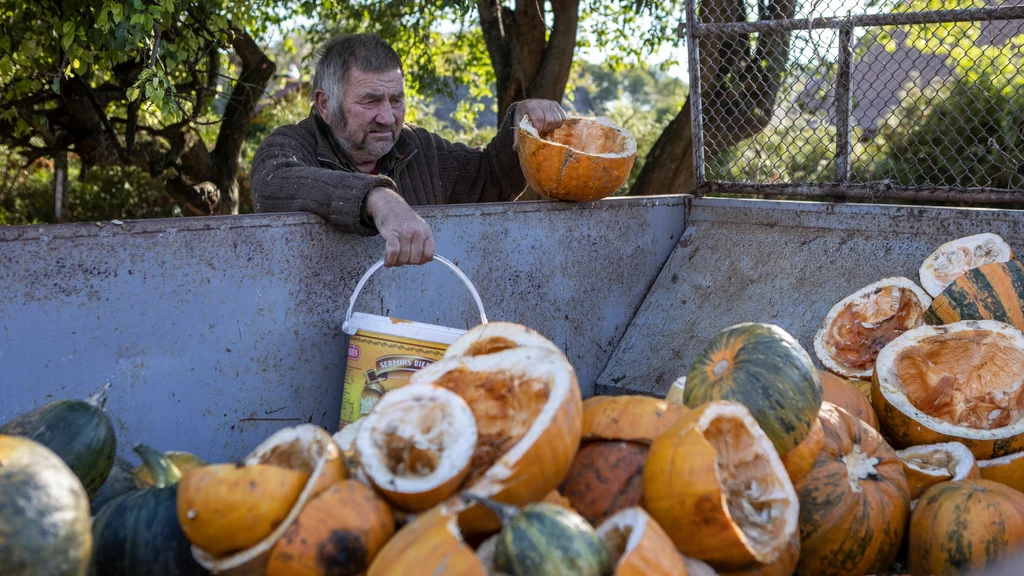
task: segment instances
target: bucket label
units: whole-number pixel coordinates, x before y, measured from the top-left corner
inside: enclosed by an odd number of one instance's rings
[[[351,336],[348,350],[341,413],[340,426],[344,427],[368,413],[381,397],[389,391],[407,384],[412,374],[430,365],[442,357],[448,346],[446,344],[358,330]]]

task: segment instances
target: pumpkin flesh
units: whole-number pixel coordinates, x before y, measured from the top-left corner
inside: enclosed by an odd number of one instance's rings
[[[1012,248],[998,235],[990,233],[984,233],[961,238],[944,243],[925,259],[920,269],[921,286],[934,298],[939,296],[945,288],[970,270],[989,264],[1010,261],[1014,256]]]
[[[913,447],[896,452],[901,461],[907,478],[912,500],[916,500],[932,485],[945,481],[957,481],[969,478],[982,477],[978,465],[972,453],[963,445],[957,442]]]

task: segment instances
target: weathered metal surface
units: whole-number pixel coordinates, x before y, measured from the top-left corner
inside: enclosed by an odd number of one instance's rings
[[[1004,210],[928,208],[897,206],[808,203],[704,198],[693,200],[686,231],[597,383],[597,394],[641,393],[663,396],[674,379],[686,373],[696,356],[717,331],[740,322],[773,322],[792,333],[813,357],[813,337],[830,307],[857,289],[885,277],[904,276],[919,283],[919,267],[925,257],[945,241],[981,232],[996,232],[1018,249],[1024,249],[1024,212]]]
[[[145,442],[159,448],[191,450],[214,461],[238,458],[279,427],[308,421],[335,430],[339,416],[345,346],[341,325],[350,294],[365,269],[383,254],[381,239],[343,236],[314,216],[292,214],[0,228],[0,421],[57,398],[85,397],[108,381],[112,384],[108,409],[115,421],[121,455],[129,453],[132,443]],[[433,226],[438,253],[453,259],[478,287],[490,320],[511,320],[532,326],[564,348],[576,368],[583,392],[587,395],[683,230],[687,199],[677,196],[641,199],[611,199],[588,206],[545,202],[422,208],[421,213]],[[477,324],[474,305],[463,286],[445,267],[434,265],[379,271],[361,294],[356,310],[464,328]]]

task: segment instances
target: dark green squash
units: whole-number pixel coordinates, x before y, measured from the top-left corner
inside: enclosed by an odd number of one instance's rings
[[[104,483],[94,496],[89,500],[93,516],[97,515],[105,505],[122,495],[137,489],[133,476],[133,464],[117,454],[112,468]]]
[[[92,541],[88,499],[84,488],[79,480],[60,458],[45,446],[27,439],[11,436],[0,436],[0,573],[4,576],[82,576],[87,569]]]
[[[731,400],[745,405],[774,444],[780,456],[786,454],[806,437],[817,417],[822,401],[823,390],[820,377],[808,353],[788,332],[773,324],[743,323],[729,327],[716,334],[694,362],[687,376],[684,397],[684,404],[693,409],[713,400]]]
[[[80,479],[90,498],[96,494],[106,479],[113,465],[116,449],[116,440],[111,420],[103,409],[106,399],[105,388],[86,401],[76,400],[61,400],[49,403],[17,417],[0,427],[0,433],[27,438],[44,445],[58,455]]]
[[[502,529],[497,539],[494,556],[495,568],[513,576],[605,576],[611,572],[611,564],[607,549],[593,527],[580,515],[564,507],[546,503],[534,503],[521,508],[474,496],[467,496],[468,500],[477,502],[493,510],[501,521]]]
[[[1015,326],[1018,330],[1024,330],[1024,266],[1017,259],[1008,262],[987,264],[970,270],[946,287],[940,295],[934,299],[924,316],[925,322],[931,325],[943,325],[965,320],[995,320]]]
[[[107,504],[93,521],[93,554],[89,572],[90,576],[191,576],[208,574],[192,557],[190,544],[182,532],[178,521],[176,503],[178,482],[182,473],[160,453],[145,445],[135,445],[134,450],[142,459],[154,481],[154,486],[124,494]]]

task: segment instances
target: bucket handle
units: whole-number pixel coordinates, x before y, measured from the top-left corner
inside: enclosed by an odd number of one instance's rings
[[[488,323],[487,319],[482,301],[477,291],[472,283],[469,279],[457,266],[447,259],[439,255],[434,254],[433,260],[442,263],[454,272],[462,281],[469,291],[479,311],[481,321],[482,325]],[[369,268],[360,279],[350,299],[350,304],[348,308],[343,326],[343,332],[347,332],[353,311],[358,295],[372,274],[384,265],[385,260],[381,259]]]

